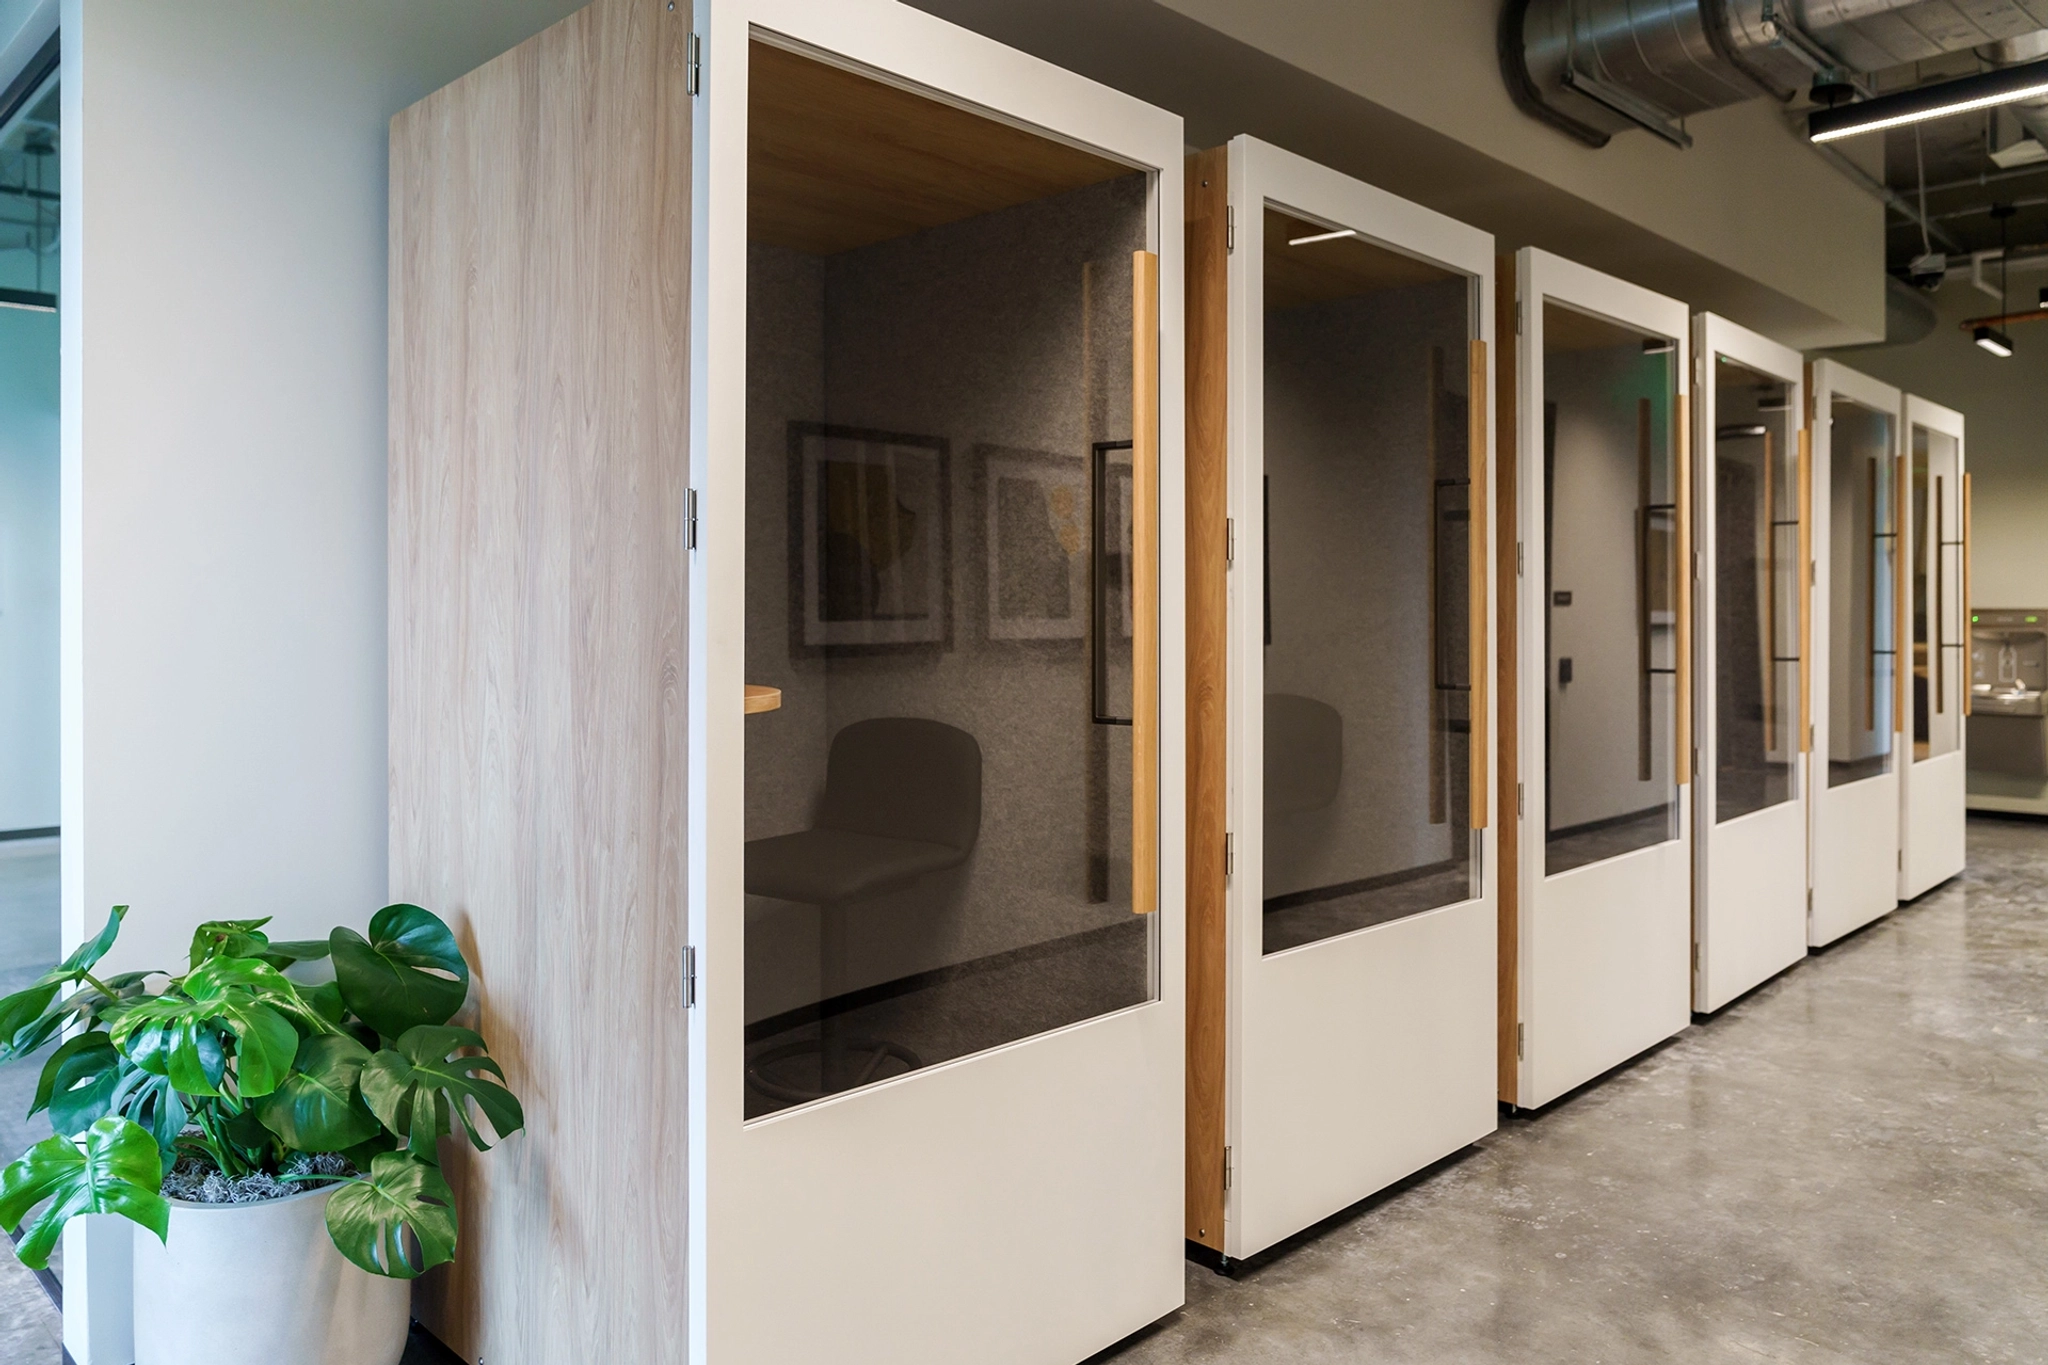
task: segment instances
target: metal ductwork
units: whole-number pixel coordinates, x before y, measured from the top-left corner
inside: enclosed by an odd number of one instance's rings
[[[2048,27],[2048,0],[1508,0],[1503,11],[1499,53],[1509,90],[1522,110],[1590,145],[1602,147],[1615,132],[1641,127],[1679,146],[1690,146],[1685,117],[1767,95],[1785,102],[1811,83],[1842,84],[1868,73],[1965,49],[2037,40]],[[2048,122],[2048,106],[2032,111]]]
[[[2048,28],[2018,37],[2006,39],[1979,53],[1992,67],[1997,68],[2034,62],[2048,57]],[[2008,111],[2035,140],[2048,147],[2048,97],[2044,97],[2007,107]]]

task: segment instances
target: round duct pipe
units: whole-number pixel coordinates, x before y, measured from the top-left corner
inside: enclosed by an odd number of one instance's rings
[[[1948,0],[1507,0],[1502,12],[1499,53],[1504,79],[1516,103],[1527,113],[1592,146],[1603,146],[1614,133],[1640,127],[1680,147],[1691,145],[1682,121],[1689,116],[1766,95],[1786,101],[1816,77],[1828,83],[1949,52],[2040,35],[2042,26],[2021,0],[1974,0],[1966,17]]]

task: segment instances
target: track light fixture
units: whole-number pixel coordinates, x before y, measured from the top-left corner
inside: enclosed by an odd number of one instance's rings
[[[1815,111],[1808,119],[1810,141],[1824,143],[1854,135],[2019,102],[2048,94],[2048,59],[1999,69],[1860,102]]]
[[[1987,325],[1979,325],[1973,331],[1974,344],[1993,355],[2002,358],[2009,358],[2014,354],[2013,345],[2007,334],[1997,328]]]

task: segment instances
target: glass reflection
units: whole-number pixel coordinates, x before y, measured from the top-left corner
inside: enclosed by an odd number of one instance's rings
[[[1132,848],[1132,252],[1148,246],[1150,179],[1094,155],[758,42],[752,54],[749,181],[746,682],[781,690],[779,707],[746,716],[745,1114],[751,1118],[1155,998],[1156,915],[1134,916]]]
[[[1275,952],[1470,898],[1473,888],[1470,827],[1470,396],[1471,280],[1269,207],[1265,220],[1264,407],[1264,951]]]
[[[1677,838],[1677,784],[1674,764],[1678,647],[1678,499],[1675,438],[1676,346],[1670,338],[1651,337],[1547,300],[1544,309],[1544,566],[1546,679],[1546,873],[1555,874]]]
[[[1799,530],[1796,443],[1797,415],[1792,409],[1790,383],[1717,355],[1714,442],[1716,819],[1723,822],[1790,800],[1796,795],[1795,758],[1798,747],[1800,649]]]
[[[1963,641],[1962,635],[1959,443],[1951,435],[1916,424],[1912,427],[1912,564],[1914,755],[1916,761],[1954,751],[1961,742]]]
[[[1891,771],[1894,723],[1896,498],[1892,414],[1836,396],[1830,410],[1829,707],[1828,786],[1841,786]]]

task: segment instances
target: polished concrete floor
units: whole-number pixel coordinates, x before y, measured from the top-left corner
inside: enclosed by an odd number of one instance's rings
[[[1531,1117],[1506,1119],[1496,1135],[1400,1189],[1334,1219],[1224,1277],[1190,1264],[1187,1307],[1099,1359],[1099,1365],[1271,1365],[1656,1362],[1824,1365],[2048,1361],[2048,824],[1972,820],[1970,872],[1808,961],[1633,1065]],[[0,1245],[0,1362],[55,1365],[54,1317],[24,1291],[40,1292]],[[432,1360],[418,1344],[407,1362]]]
[[[58,882],[58,843],[55,839],[0,841],[0,997],[25,987],[61,957]],[[62,1359],[60,1316],[41,1283],[13,1257],[11,1242],[0,1236],[0,1361],[12,1365],[53,1365]],[[47,1122],[26,1119],[42,1060],[40,1056],[0,1066],[0,1163],[11,1161],[37,1139],[50,1135]]]
[[[1099,1359],[1103,1365],[1547,1362],[1659,1362],[1823,1365],[2048,1361],[2048,825],[1972,820],[1968,874],[1830,948],[1643,1059],[1532,1117],[1507,1118],[1494,1136],[1399,1190],[1339,1216],[1224,1278],[1190,1264],[1185,1309]]]

